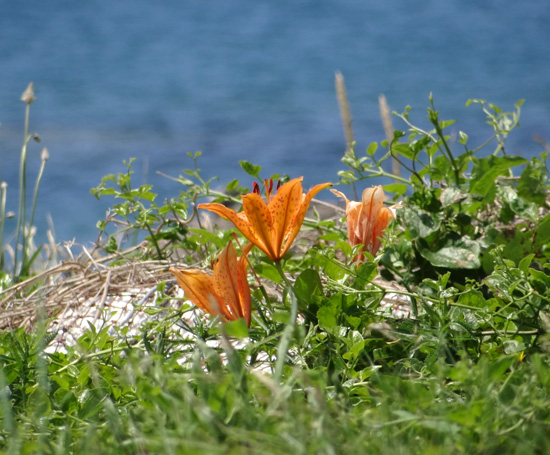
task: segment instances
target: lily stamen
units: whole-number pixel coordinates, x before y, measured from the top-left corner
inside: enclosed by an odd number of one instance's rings
[[[266,199],[268,204],[269,204],[272,198],[273,188],[273,180],[271,179],[267,180],[266,178],[264,181],[264,183],[266,190]]]
[[[252,192],[256,194],[260,195],[261,191],[260,192],[260,188],[257,182],[255,180],[253,183],[253,187]]]

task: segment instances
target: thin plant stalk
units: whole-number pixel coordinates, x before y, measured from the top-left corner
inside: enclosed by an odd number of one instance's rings
[[[29,222],[29,228],[32,228],[34,220],[35,212],[37,203],[38,195],[39,188],[45,166],[45,165],[49,158],[49,154],[47,148],[44,148],[42,152],[41,159],[41,165],[37,177],[34,189],[32,202],[31,211]]]
[[[4,245],[5,224],[6,210],[7,188],[7,183],[3,181],[0,185],[0,272],[4,269],[5,264]]]
[[[279,261],[275,261],[275,265],[284,282],[287,286],[288,292],[290,299],[290,313],[289,320],[282,334],[280,342],[277,351],[277,359],[275,367],[274,378],[275,382],[280,382],[282,378],[283,370],[288,351],[295,327],[298,311],[298,304],[296,296],[294,294],[292,284],[286,276]]]
[[[460,184],[460,176],[458,167],[453,155],[445,139],[444,133],[439,121],[438,115],[438,111],[436,111],[434,106],[432,93],[430,95],[430,102],[431,106],[428,109],[429,119],[435,128],[436,133],[439,137],[443,145],[443,149],[439,146],[438,146],[440,150],[442,150],[443,155],[446,156],[454,172],[455,176],[455,182],[457,186]]]
[[[445,139],[444,133],[437,119],[435,117],[432,123],[436,130],[436,131],[442,142],[447,156],[455,175],[455,182],[457,186],[460,184],[460,177],[459,170],[453,155]]]
[[[275,367],[274,378],[275,382],[280,382],[282,378],[283,370],[289,347],[295,328],[298,310],[298,305],[296,297],[291,289],[289,289],[290,305],[290,313],[289,320],[283,332],[277,351],[277,359]]]
[[[346,141],[346,153],[351,153],[355,154],[354,149],[354,137],[352,123],[352,118],[343,76],[341,72],[337,71],[335,75],[335,85],[336,93],[341,115],[344,133]],[[350,182],[356,198],[357,200],[357,191],[354,182]]]
[[[352,118],[343,76],[341,72],[337,71],[335,75],[335,84],[338,102],[340,109],[346,143],[346,151],[350,151],[354,138],[352,123]]]
[[[28,133],[29,125],[30,103],[26,103],[26,107],[24,129],[24,140],[21,152],[19,180],[19,207],[17,221],[14,257],[14,276],[17,275],[18,263],[18,246],[21,239],[22,257],[22,263],[24,263],[26,258],[26,238],[24,230],[25,230],[26,218],[26,172],[27,150],[30,137]]]

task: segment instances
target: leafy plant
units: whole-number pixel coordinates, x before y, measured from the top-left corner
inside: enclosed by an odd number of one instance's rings
[[[126,327],[92,327],[64,352],[48,352],[49,335],[43,330],[28,335],[21,330],[0,335],[0,449],[12,453],[283,453],[545,453],[550,449],[548,401],[550,397],[550,305],[548,177],[546,152],[530,160],[507,154],[506,139],[518,124],[521,102],[511,114],[481,100],[470,102],[481,107],[492,130],[490,139],[476,149],[469,146],[467,133],[456,132],[454,122],[441,120],[431,97],[428,112],[429,130],[414,125],[410,108],[397,115],[408,131],[395,130],[391,139],[371,144],[360,157],[356,145],[347,149],[342,160],[347,168],[339,173],[341,184],[359,186],[369,179],[384,179],[384,189],[402,203],[384,238],[380,253],[364,251],[365,261],[355,262],[362,245],[349,245],[343,218],[322,219],[317,213],[304,222],[303,234],[284,255],[270,255],[255,247],[249,255],[252,315],[250,327],[241,319],[222,322],[222,317],[191,317],[188,303],[160,319],[147,320],[138,337],[130,337]],[[238,212],[239,194],[246,192],[236,180],[227,185],[227,195],[211,189],[211,180],[203,180],[197,166],[198,154],[190,154],[196,168],[173,180],[184,186],[178,197],[159,205],[150,186],[132,187],[131,159],[123,173],[106,177],[93,192],[97,197],[113,196],[120,201],[100,227],[100,238],[109,250],[123,252],[124,236],[147,245],[143,258],[163,258],[205,268],[232,239],[245,240],[226,226],[207,231],[199,223],[195,208],[201,199],[230,203]],[[151,315],[174,297],[170,282],[158,283],[158,308],[147,307]],[[262,167],[241,161],[242,168],[257,181],[252,190],[259,199]],[[400,175],[385,170],[393,160],[402,165]]]

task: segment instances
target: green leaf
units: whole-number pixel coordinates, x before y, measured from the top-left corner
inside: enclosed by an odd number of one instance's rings
[[[547,179],[546,165],[536,158],[528,164],[522,173],[518,184],[517,189],[519,196],[540,206],[543,206],[546,202],[548,195],[546,187]]]
[[[373,156],[376,152],[378,148],[378,144],[376,142],[372,142],[368,147],[366,151],[366,154],[370,156]]]
[[[443,120],[439,122],[442,129],[444,129],[450,126],[457,122],[454,120]]]
[[[43,417],[51,412],[51,404],[50,399],[47,393],[41,388],[36,388],[30,395],[28,398],[28,405],[32,413],[36,417]]]
[[[323,300],[321,308],[317,311],[317,316],[319,323],[320,328],[327,331],[331,332],[333,328],[338,325],[338,319],[341,312],[342,304],[342,298],[341,294],[336,294],[327,299]]]
[[[534,281],[538,281],[539,282],[541,286],[536,286],[542,290],[538,291],[544,293],[550,288],[550,275],[547,274],[542,271],[531,268],[529,268],[528,271]]]
[[[246,173],[255,178],[260,179],[259,174],[262,168],[258,165],[254,165],[248,161],[242,160],[239,163],[241,167]]]
[[[488,203],[494,197],[495,183],[498,176],[504,175],[508,175],[509,169],[523,164],[527,163],[527,160],[518,156],[504,156],[502,157],[491,156],[481,159],[473,158],[474,166],[472,172],[472,178],[470,182],[470,192],[482,195]]]
[[[236,189],[239,185],[239,181],[238,179],[234,179],[226,185],[225,190],[226,192],[230,192]]]
[[[410,231],[412,238],[425,238],[439,229],[440,224],[439,220],[432,218],[428,213],[409,207],[403,207],[397,211],[399,217],[403,225]]]
[[[330,278],[337,281],[345,277],[347,272],[337,261],[332,259],[333,257],[333,250],[324,250],[317,250],[313,249],[315,250],[310,250],[312,254],[315,259],[315,263],[318,267],[322,267],[324,273]]]
[[[337,240],[335,244],[335,249],[339,249],[348,257],[352,255],[353,250],[351,246],[347,240]]]
[[[518,267],[523,273],[527,274],[528,272],[529,267],[532,261],[535,256],[535,254],[530,254],[522,258],[519,262]]]
[[[315,269],[306,269],[296,279],[294,286],[294,291],[298,300],[310,304],[314,303],[315,297],[323,294],[323,289],[320,277],[318,273]]]
[[[536,249],[538,249],[547,244],[550,243],[550,215],[547,215],[542,221],[539,225],[535,232],[535,236],[534,245]]]
[[[396,139],[398,139],[405,136],[407,134],[403,131],[397,130],[394,130],[393,134],[393,138]]]
[[[501,380],[515,360],[514,356],[501,356],[493,362],[488,365],[488,372],[493,380]]]
[[[324,261],[323,265],[323,271],[332,279],[338,281],[346,276],[347,272],[342,266],[334,262],[328,258]]]
[[[66,375],[61,374],[51,375],[51,379],[56,382],[59,387],[64,390],[69,390],[70,388],[70,384],[68,380]]]
[[[205,244],[212,243],[219,248],[222,248],[226,246],[227,242],[226,238],[220,238],[215,234],[205,229],[199,228],[190,228],[189,231],[198,235],[201,239],[200,243]]]
[[[399,196],[404,195],[408,188],[407,184],[394,183],[394,184],[383,185],[384,192],[393,193]]]
[[[401,155],[402,156],[408,159],[414,159],[415,152],[414,154],[414,152],[411,148],[409,144],[394,144],[396,145],[392,145],[391,149],[392,153]]]
[[[117,252],[118,251],[118,247],[116,239],[114,236],[110,236],[112,237],[109,237],[107,244],[105,247],[105,251],[110,254],[113,254]]]
[[[342,357],[347,360],[351,360],[352,361],[356,359],[360,356],[363,351],[365,347],[365,340],[361,340],[352,345],[348,352],[344,353]]]
[[[248,337],[248,328],[244,319],[243,318],[233,321],[229,321],[223,324],[223,329],[227,335],[234,337],[238,339],[243,339]]]
[[[437,156],[433,161],[433,166],[429,170],[430,175],[432,179],[437,180],[442,180],[444,179],[453,173],[451,164],[446,156]]]
[[[511,354],[515,354],[525,350],[525,344],[515,340],[506,340],[503,344],[503,349],[505,354],[509,355]]]
[[[354,286],[357,286],[359,288],[363,288],[375,278],[377,274],[377,270],[378,262],[362,262],[356,270],[356,276],[354,280]]]
[[[276,283],[281,283],[282,278],[276,267],[270,264],[266,263],[260,263],[255,265],[254,269],[257,274],[262,277],[272,281]]]
[[[455,187],[448,187],[450,188],[443,189],[441,195],[440,199],[443,207],[447,207],[455,203],[460,202],[466,199],[467,195]]]
[[[479,308],[483,308],[487,306],[487,302],[483,295],[480,291],[474,289],[470,289],[467,293],[461,294],[459,298],[457,303],[467,306]]]
[[[93,391],[86,390],[84,396],[80,410],[78,412],[77,417],[80,419],[87,419],[99,413],[99,412],[103,407],[101,398],[98,395],[100,394],[93,393]]]
[[[442,267],[454,269],[478,269],[481,265],[479,256],[481,249],[479,243],[468,239],[463,238],[456,241],[452,241],[446,246],[436,251],[431,251],[426,248],[420,249],[420,254],[432,264],[437,267]]]

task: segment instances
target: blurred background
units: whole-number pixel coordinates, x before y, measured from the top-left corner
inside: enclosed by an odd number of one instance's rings
[[[237,163],[244,159],[263,166],[263,176],[284,172],[292,177],[303,175],[305,188],[324,181],[336,181],[345,144],[334,88],[334,71],[343,72],[351,106],[358,153],[363,153],[370,142],[384,140],[377,95],[384,93],[392,110],[402,112],[406,105],[413,106],[412,121],[424,125],[430,91],[443,119],[457,119],[456,129],[469,133],[472,148],[492,135],[478,106],[464,107],[468,99],[481,97],[510,112],[518,99],[525,99],[519,130],[510,137],[508,151],[529,157],[543,150],[534,137],[550,141],[550,8],[547,0],[532,0],[528,4],[506,0],[427,0],[416,2],[391,0],[384,2],[363,0],[195,1],[169,0],[157,3],[141,0],[81,1],[55,1],[0,2],[0,178],[8,183],[8,209],[16,210],[19,162],[25,105],[19,98],[29,82],[34,82],[37,100],[31,107],[31,130],[41,135],[41,144],[30,143],[28,169],[31,186],[39,169],[41,148],[47,147],[51,155],[42,182],[36,221],[39,233],[47,228],[47,213],[53,218],[56,240],[92,241],[96,235],[95,225],[113,199],[98,201],[88,192],[107,174],[125,170],[122,161],[135,156],[136,184],[151,183],[162,198],[178,195],[178,184],[156,174],[157,170],[175,176],[193,165],[187,152],[203,151],[199,163],[205,178],[218,176],[220,186],[237,177],[248,187],[249,179]],[[406,129],[397,119],[393,119],[396,129]]]

